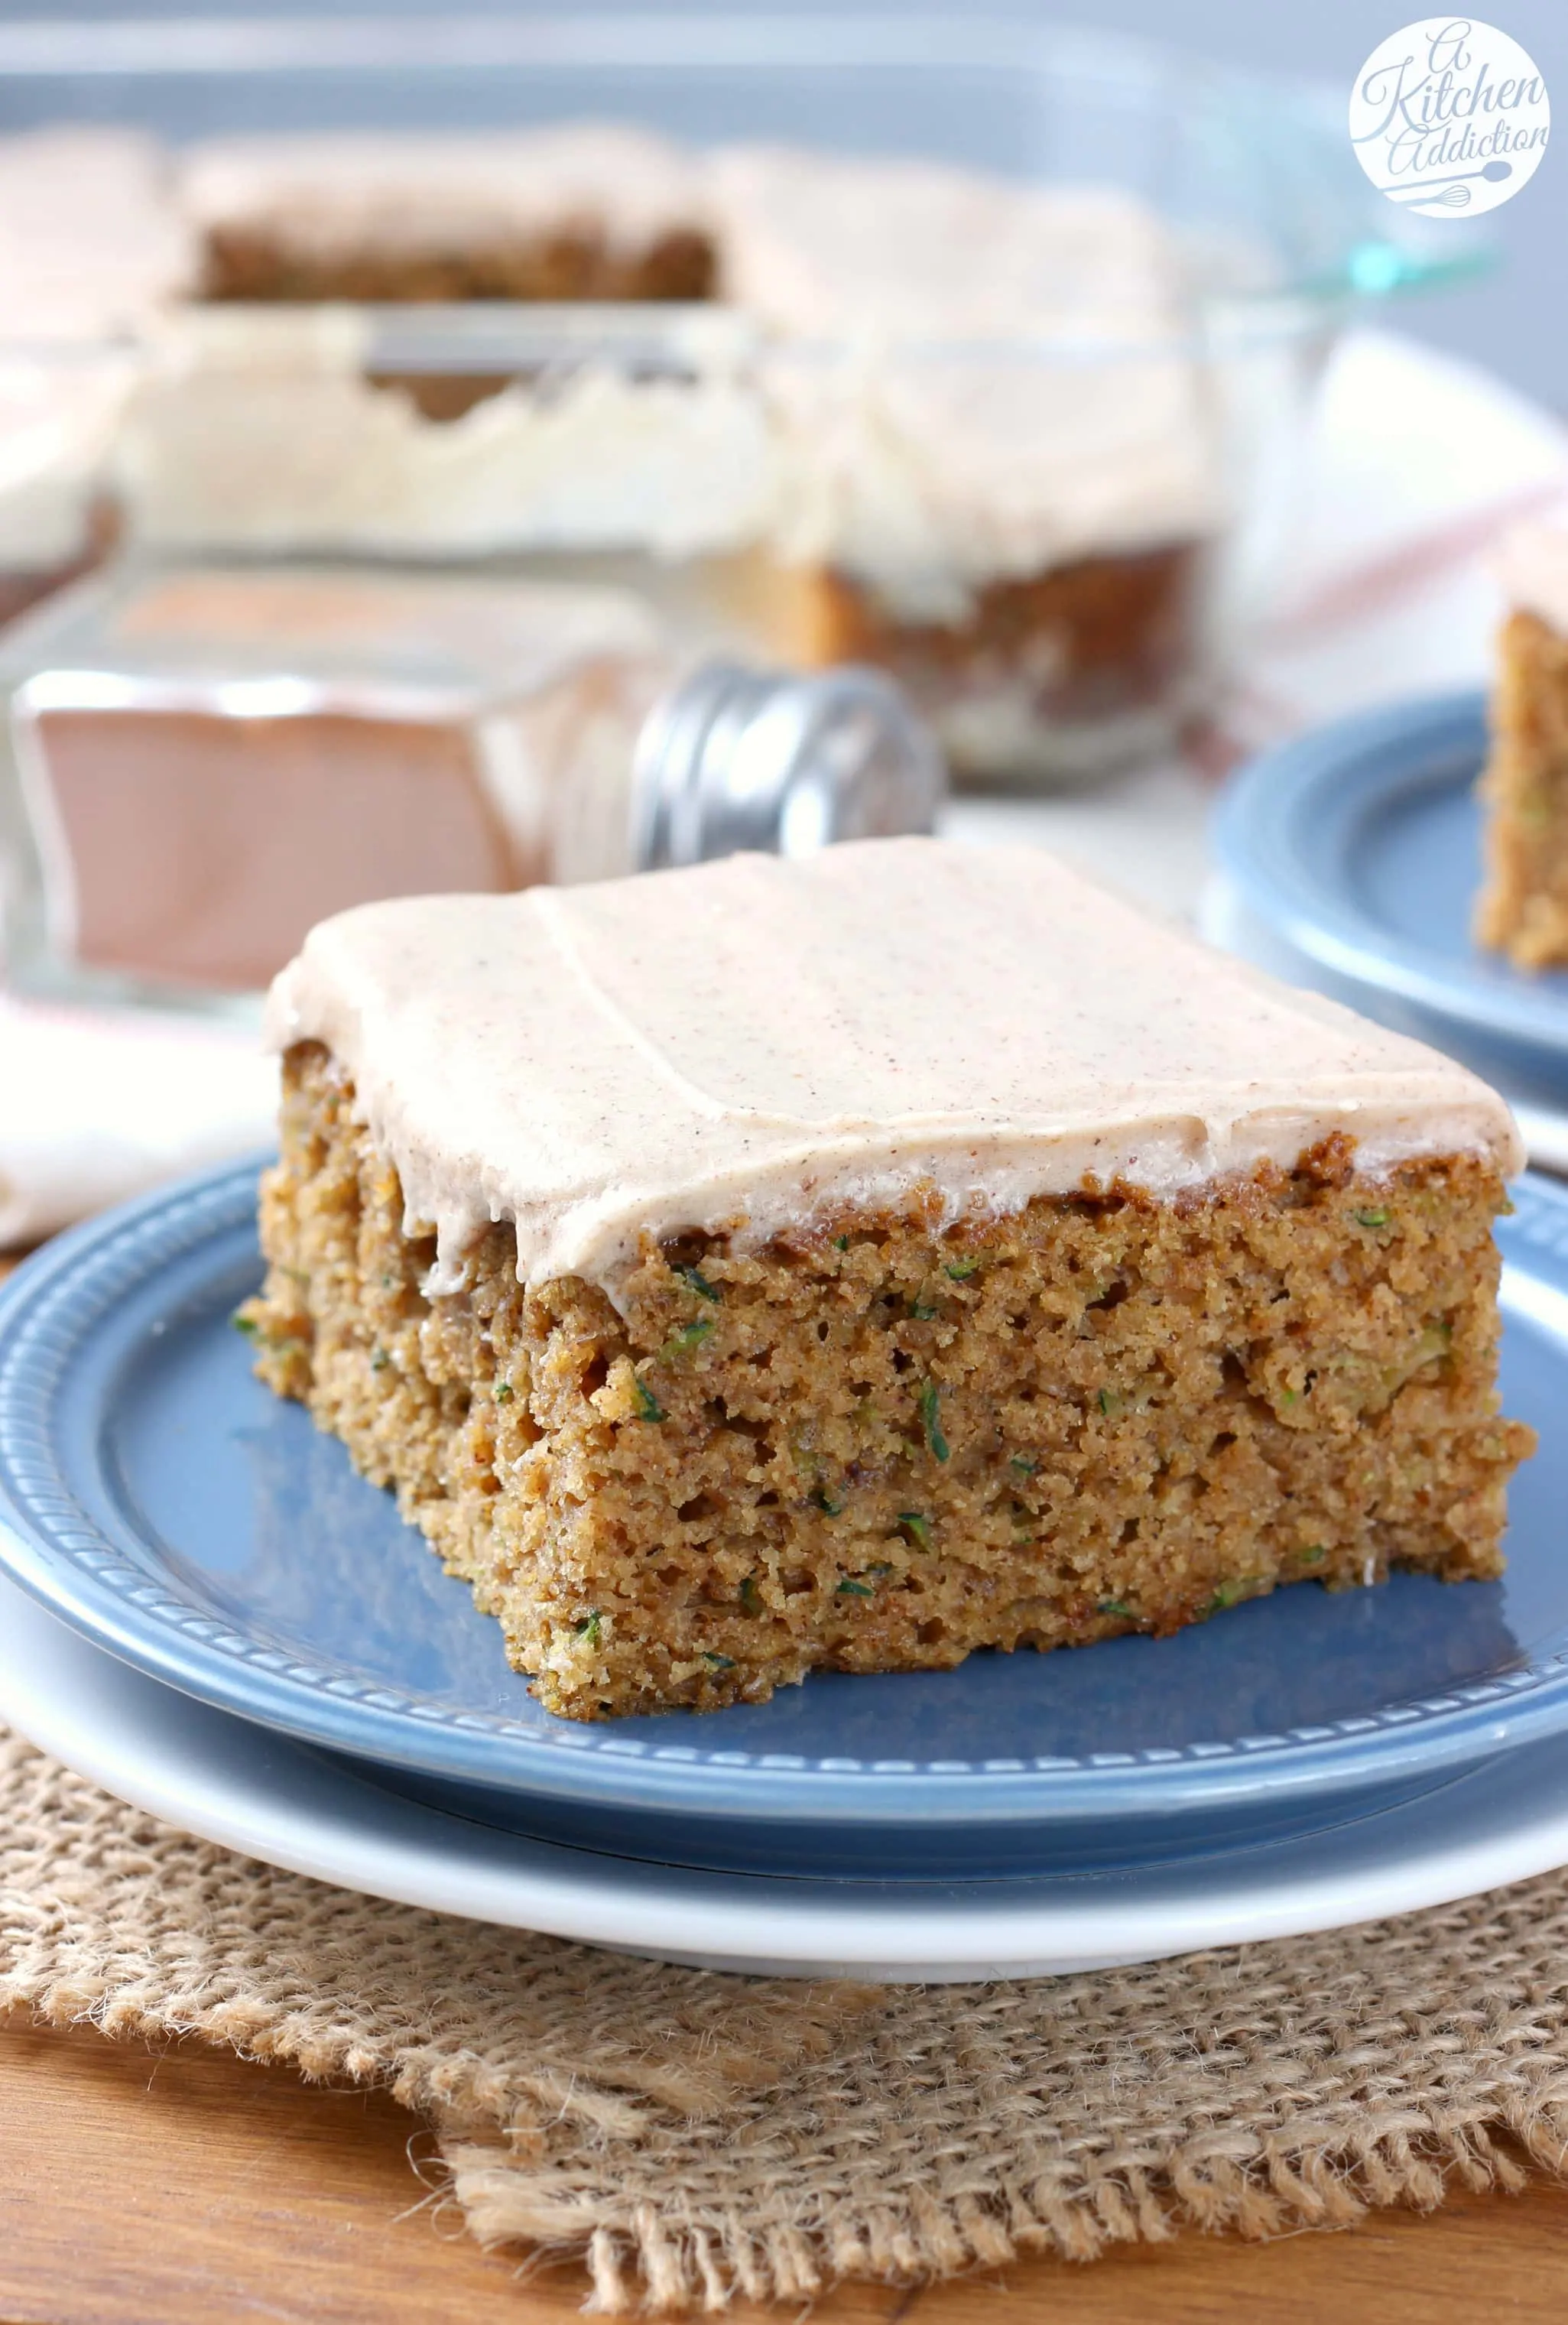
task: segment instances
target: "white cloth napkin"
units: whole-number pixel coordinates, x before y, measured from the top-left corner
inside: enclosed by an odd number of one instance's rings
[[[1226,763],[1278,735],[1371,701],[1482,680],[1499,606],[1483,559],[1499,524],[1568,494],[1568,437],[1555,420],[1486,374],[1387,332],[1350,334],[1328,367],[1316,412],[1299,551],[1230,700],[1189,756],[1088,789],[1036,801],[960,800],[951,806],[944,829],[971,840],[1053,846],[1157,909],[1194,917],[1207,867],[1204,834],[1216,774]],[[276,1070],[243,1027],[147,1011],[90,1012],[32,1005],[0,994],[0,1245],[25,1242],[166,1177],[264,1145],[271,1135]]]
[[[1261,625],[1255,655],[1229,712],[1235,739],[1247,746],[1380,700],[1485,682],[1502,602],[1486,560],[1498,530],[1519,517],[1548,510],[1568,495],[1568,435],[1560,421],[1479,368],[1391,334],[1366,331],[1348,338],[1327,372],[1316,410],[1299,557]]]
[[[266,1146],[273,1141],[277,1092],[276,1062],[261,1052],[254,1030],[146,1011],[92,1012],[28,1003],[0,994],[0,1246],[33,1241],[87,1214],[190,1169]]]

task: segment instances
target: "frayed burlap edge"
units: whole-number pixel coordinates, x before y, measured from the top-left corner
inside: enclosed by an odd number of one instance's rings
[[[434,2126],[450,2191],[483,2243],[586,2261],[598,2310],[721,2308],[733,2299],[808,2300],[843,2278],[935,2279],[1047,2251],[1086,2261],[1118,2241],[1164,2239],[1187,2226],[1257,2237],[1350,2222],[1376,2205],[1436,2206],[1448,2186],[1517,2188],[1524,2159],[1568,2173],[1568,1872],[1403,1920],[1113,1972],[962,1987],[885,1988],[739,1978],[662,1966],[372,1901],[235,1857],[126,1808],[16,1741],[0,1737],[0,2005],[120,2034],[196,2034],[254,2058],[385,2088]]]

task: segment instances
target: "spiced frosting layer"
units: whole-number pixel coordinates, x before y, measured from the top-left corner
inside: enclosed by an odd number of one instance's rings
[[[272,1046],[320,1041],[351,1078],[371,1136],[400,1172],[410,1218],[436,1228],[439,1280],[450,1281],[485,1225],[515,1221],[520,1274],[536,1283],[574,1274],[614,1288],[643,1235],[731,1227],[757,1239],[836,1210],[886,1207],[930,1184],[951,1218],[1016,1210],[1035,1197],[1119,1179],[1164,1197],[1270,1161],[1287,1166],[1328,1135],[1348,1133],[1363,1172],[1442,1153],[1480,1153],[1512,1172],[1524,1159],[1504,1101],[1460,1065],[1318,997],[1289,989],[1146,916],[1047,854],[909,838],[845,845],[799,861],[755,857],[564,890],[400,900],[362,907],[320,924],[273,988],[267,1016]]]

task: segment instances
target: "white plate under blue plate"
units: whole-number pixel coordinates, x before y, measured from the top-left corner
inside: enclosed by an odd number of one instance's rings
[[[1568,1730],[1568,1192],[1526,1181],[1501,1233],[1507,1260],[1504,1390],[1508,1411],[1543,1429],[1543,1450],[1515,1481],[1508,1579],[1454,1587],[1402,1575],[1379,1590],[1334,1595],[1300,1585],[1162,1642],[1134,1637],[1049,1655],[975,1656],[954,1672],[876,1677],[821,1674],[758,1707],[583,1726],[551,1718],[505,1663],[499,1633],[336,1444],[257,1385],[230,1311],[257,1281],[253,1169],[227,1168],[105,1216],[35,1255],[0,1292],[0,1562],[70,1626],[150,1674],[226,1710],[356,1758],[383,1783],[543,1838],[664,1861],[811,1875],[1016,1876],[1227,1848],[1366,1812],[1506,1746]]]
[[[1262,755],[1236,776],[1218,807],[1213,829],[1215,854],[1238,904],[1311,968],[1313,983],[1372,1016],[1428,1040],[1517,1087],[1568,1099],[1568,971],[1527,976],[1473,943],[1469,924],[1480,875],[1480,816],[1473,788],[1488,750],[1485,699],[1474,692],[1387,708],[1337,721]]]
[[[387,1792],[333,1757],[187,1698],[110,1658],[0,1580],[0,1719],[88,1778],[181,1829],[292,1871],[403,1903],[721,1970],[927,1981],[1056,1974],[1329,1928],[1419,1909],[1542,1873],[1568,1861],[1568,1737],[1526,1746],[1461,1773],[1421,1799],[1319,1833],[1138,1868],[991,1882],[925,1883],[768,1878],[618,1859],[484,1828]]]

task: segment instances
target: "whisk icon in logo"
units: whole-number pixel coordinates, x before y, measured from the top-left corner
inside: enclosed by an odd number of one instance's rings
[[[1463,17],[1436,17],[1410,23],[1381,42],[1360,69],[1350,95],[1349,122],[1351,143],[1366,175],[1390,200],[1421,214],[1437,217],[1479,215],[1512,198],[1536,171],[1547,145],[1551,110],[1545,81],[1530,56],[1514,39],[1490,24]]]

